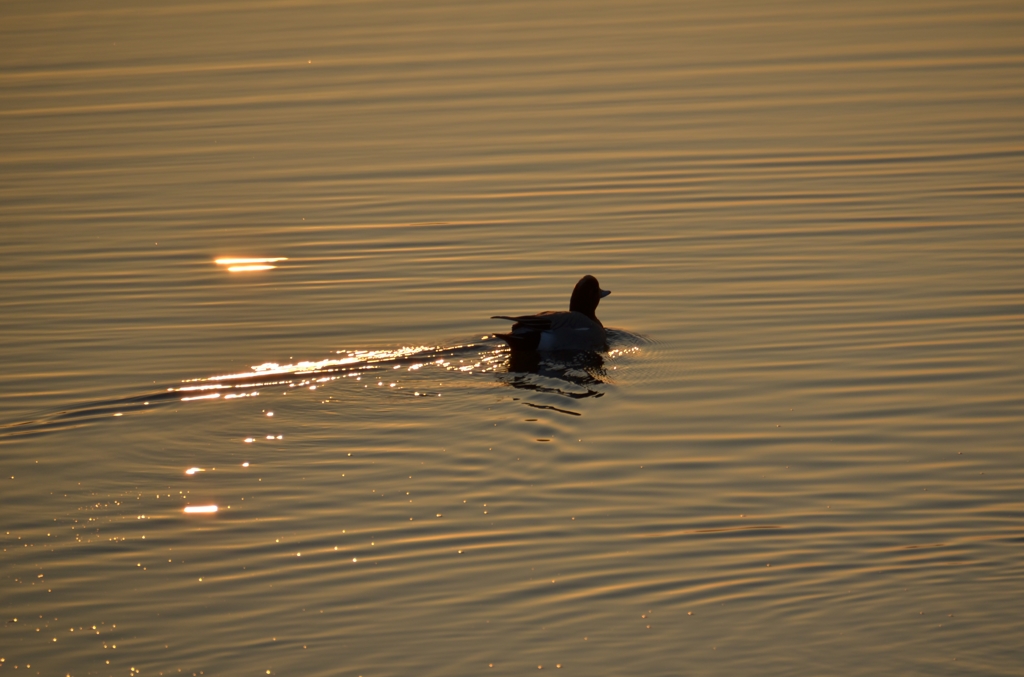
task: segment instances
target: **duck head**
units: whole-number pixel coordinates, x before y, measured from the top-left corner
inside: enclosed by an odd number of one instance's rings
[[[601,289],[597,279],[591,275],[585,275],[576,285],[573,291],[570,302],[570,311],[579,312],[596,321],[596,309],[601,299],[609,295],[610,291]]]

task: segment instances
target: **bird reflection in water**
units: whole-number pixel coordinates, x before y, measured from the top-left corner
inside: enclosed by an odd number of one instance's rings
[[[592,351],[570,351],[546,352],[511,350],[509,357],[508,369],[510,377],[504,382],[513,387],[540,392],[557,394],[576,399],[604,396],[604,392],[595,388],[609,382],[604,356],[600,353]],[[565,388],[559,381],[577,388]]]

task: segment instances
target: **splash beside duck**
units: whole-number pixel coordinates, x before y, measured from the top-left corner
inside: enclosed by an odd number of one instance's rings
[[[514,322],[510,332],[494,334],[506,342],[513,351],[595,351],[607,349],[607,338],[605,328],[596,316],[596,309],[601,299],[609,295],[611,291],[601,289],[597,279],[591,275],[585,275],[576,285],[572,293],[569,311],[546,311],[532,315],[516,316],[492,316],[492,319],[504,319]]]

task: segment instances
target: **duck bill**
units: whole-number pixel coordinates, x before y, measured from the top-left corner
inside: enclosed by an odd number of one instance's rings
[[[606,297],[611,294],[611,290],[600,290],[600,297],[602,298]]]

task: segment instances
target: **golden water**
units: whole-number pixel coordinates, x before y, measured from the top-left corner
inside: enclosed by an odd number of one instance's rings
[[[0,670],[49,675],[353,675],[522,674],[539,668],[580,675],[1018,674],[1024,659],[1024,448],[1024,9],[1017,3],[671,3],[667,2],[227,3],[9,3],[0,9],[0,480]],[[492,316],[565,308],[573,283],[588,272],[613,291],[597,312],[614,333],[603,363],[511,374]]]

